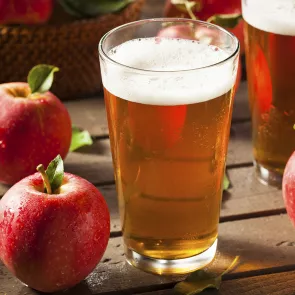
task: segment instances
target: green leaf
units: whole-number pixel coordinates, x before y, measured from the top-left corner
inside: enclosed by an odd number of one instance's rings
[[[70,147],[70,150],[71,152],[78,149],[79,148],[86,145],[92,145],[93,143],[92,139],[88,131],[86,130],[81,130],[78,128],[74,126],[72,126],[72,139]]]
[[[205,290],[206,289],[210,288],[219,289],[221,284],[222,278],[222,276],[230,271],[237,263],[239,259],[238,255],[233,261],[229,267],[222,273],[218,275],[211,273],[208,272],[204,270],[198,270],[189,275],[185,280],[175,285],[174,289],[175,293],[175,294],[184,295],[191,295],[198,294]]]
[[[230,186],[230,182],[228,177],[225,171],[224,175],[223,184],[223,190],[228,190]]]
[[[58,155],[55,159],[50,162],[46,170],[46,174],[49,180],[50,185],[53,193],[61,186],[63,180],[64,172],[64,168],[63,161],[60,155]]]
[[[117,12],[121,10],[134,1],[135,0],[86,0],[88,1],[82,0],[59,0],[61,5],[67,13],[79,17],[94,17],[102,14],[113,13]]]
[[[56,67],[51,65],[39,64],[41,65],[37,65],[30,70],[28,77],[28,83],[31,89],[31,93],[35,93],[37,92],[41,93],[45,92],[49,90],[53,82],[54,74],[56,72],[60,69]]]
[[[225,28],[233,28],[237,26],[239,22],[242,18],[242,15],[238,13],[234,14],[220,14],[214,15],[207,20],[207,22],[210,22],[216,24]]]

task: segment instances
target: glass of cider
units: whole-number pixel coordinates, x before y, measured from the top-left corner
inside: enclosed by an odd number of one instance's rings
[[[249,95],[250,108],[252,117],[252,130],[254,161],[258,178],[262,183],[280,187],[282,183],[282,178],[286,163],[295,149],[295,132],[293,127],[295,123],[295,85],[294,81],[295,75],[295,4],[294,0],[242,0],[242,10],[245,23],[245,34],[246,54],[247,72]]]
[[[187,273],[207,265],[214,257],[216,251],[223,180],[233,105],[233,90],[235,83],[238,63],[239,45],[237,38],[225,30],[215,25],[199,21],[169,18],[161,19],[143,20],[123,25],[107,33],[100,41],[99,52],[114,169],[126,258],[128,262],[134,266],[146,271],[159,274],[178,274]],[[196,35],[201,30],[209,38],[189,39],[159,37],[159,31],[168,26],[181,26],[191,30]]]

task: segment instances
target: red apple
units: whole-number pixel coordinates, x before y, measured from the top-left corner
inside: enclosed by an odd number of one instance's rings
[[[249,64],[247,70],[249,78],[253,83],[251,83],[250,89],[253,94],[257,99],[257,106],[254,106],[256,111],[260,114],[269,112],[272,104],[272,81],[270,72],[270,68],[264,53],[260,47],[256,46],[254,53],[248,54]]]
[[[230,14],[241,13],[241,0],[227,0],[223,1],[217,0],[188,0],[188,2],[194,2],[197,4],[192,8],[192,12],[196,18],[201,20],[206,21],[214,15],[221,14]],[[164,13],[166,17],[180,17],[191,18],[191,17],[184,8],[181,8],[182,5],[174,5],[172,0],[167,0],[166,3]],[[240,42],[241,48],[241,54],[244,54],[245,49],[244,42],[244,22],[240,21],[236,27],[232,28],[225,28],[230,31],[235,35],[236,35]]]
[[[0,24],[34,24],[43,23],[47,21],[50,17],[52,12],[53,0],[0,0]]]
[[[39,168],[43,175],[47,191],[55,185],[55,189],[50,193],[45,193],[43,180],[41,174],[37,173],[25,178],[9,189],[0,202],[0,258],[6,266],[17,278],[30,287],[43,292],[52,292],[72,287],[85,278],[97,265],[104,253],[108,242],[110,231],[110,217],[106,203],[100,192],[90,183],[84,179],[68,173],[64,173],[63,177],[59,178],[60,183],[55,179],[49,183],[49,166],[46,171]],[[54,171],[54,175],[58,175],[59,171]]]
[[[286,208],[288,215],[294,226],[295,228],[295,152],[294,152],[288,161],[284,171],[282,188],[283,190],[283,196]]]
[[[13,184],[23,178],[31,174],[35,171],[35,167],[40,163],[47,165],[59,153],[64,159],[68,152],[71,141],[71,120],[68,111],[58,98],[48,91],[42,93],[42,89],[32,94],[28,83],[17,83],[0,84],[0,103],[1,107],[0,118],[0,182],[8,184]]]

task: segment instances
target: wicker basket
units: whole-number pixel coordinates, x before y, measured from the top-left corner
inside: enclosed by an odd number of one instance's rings
[[[42,63],[57,65],[61,69],[52,87],[52,92],[62,99],[74,98],[92,95],[101,90],[101,80],[98,56],[98,44],[100,39],[106,32],[119,25],[139,19],[141,10],[145,0],[135,1],[118,14],[113,14],[105,15],[95,19],[87,20],[75,21],[68,24],[56,25],[32,26],[21,26],[17,27],[9,26],[0,27],[0,83],[16,81],[26,81],[28,72],[34,65]]]

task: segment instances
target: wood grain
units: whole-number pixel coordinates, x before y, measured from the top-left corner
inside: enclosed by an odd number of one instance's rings
[[[233,187],[223,194],[223,198],[221,210],[221,222],[241,219],[259,216],[277,214],[281,212],[285,212],[285,208],[282,196],[282,191],[276,188],[263,185],[258,181],[253,167],[249,167],[245,168],[240,168],[229,170],[228,175]]]
[[[293,246],[289,246],[294,237],[294,229],[286,214],[277,216],[258,218],[233,222],[224,223],[220,225],[220,229],[218,251],[215,261],[208,268],[213,270],[226,268],[236,255],[240,255],[240,262],[237,268],[225,278],[229,279],[243,277],[248,275],[269,273],[270,269],[276,267],[281,271],[285,268],[288,269],[295,269],[295,256]],[[129,267],[124,261],[122,239],[115,237],[106,252],[104,258],[109,261],[103,264],[99,264],[96,270],[92,275],[98,277],[101,271],[106,271],[109,280],[117,276],[121,277],[119,286],[104,285],[101,281],[91,280],[89,284],[93,293],[108,292],[115,290],[120,290],[150,286],[152,277],[155,281],[154,285],[158,284],[160,279],[161,284],[180,280],[182,277],[176,276],[171,278],[167,277],[159,277],[150,275]],[[105,268],[111,267],[110,272]],[[274,228],[278,229],[274,234]],[[112,246],[116,243],[116,247]]]
[[[209,269],[226,268],[235,256],[240,256],[240,262],[238,266],[234,271],[235,275],[230,277],[235,277],[245,272],[250,274],[254,271],[289,265],[295,265],[295,241],[294,234],[295,230],[286,214],[280,215],[254,218],[245,220],[241,220],[233,222],[225,222],[220,224],[219,231],[218,254],[215,261]],[[123,246],[121,237],[110,239],[120,246],[116,249],[111,245],[104,256],[116,262],[124,262],[124,257],[120,255],[123,251]]]
[[[72,123],[78,127],[88,130],[92,136],[103,136],[108,134],[107,120],[106,115],[105,107],[102,92],[100,95],[94,98],[90,98],[81,100],[68,101],[64,103],[69,111],[72,121]]]
[[[221,287],[219,291],[211,290],[205,291],[200,294],[207,295],[271,295],[295,295],[295,274],[294,270],[289,272],[285,272],[267,275],[263,275],[255,277],[245,278],[222,282]],[[155,291],[146,293],[142,293],[142,295],[175,295],[172,288],[169,290]]]
[[[242,123],[232,124],[231,129],[230,139],[228,148],[227,161],[227,165],[236,167],[240,165],[249,164],[253,162],[252,146],[251,129],[251,122],[244,122]]]
[[[266,217],[223,223],[220,226],[218,253],[214,262],[207,268],[213,271],[219,269],[226,268],[236,255],[240,255],[240,263],[232,274],[227,275],[224,279],[234,279],[247,276],[260,275],[278,270],[278,271],[289,270],[295,270],[294,233],[294,229],[286,215],[277,215],[279,216]],[[174,283],[184,278],[183,276],[165,277],[156,276],[142,272],[127,265],[124,261],[122,239],[120,238],[114,238],[110,240],[109,246],[103,258],[104,263],[100,263],[95,270],[87,279],[74,289],[62,294],[104,294],[117,291],[120,294],[131,294],[156,290],[172,287]],[[34,293],[29,289],[24,287],[6,271],[2,264],[0,267],[0,291],[9,294],[29,295],[39,293]]]

